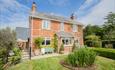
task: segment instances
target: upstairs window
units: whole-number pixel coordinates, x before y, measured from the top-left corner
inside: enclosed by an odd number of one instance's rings
[[[77,32],[77,25],[74,24],[72,27],[73,32]]]
[[[60,26],[60,31],[64,31],[64,23],[61,23]]]
[[[49,31],[50,27],[50,21],[48,20],[43,20],[42,23],[42,29],[48,29]]]

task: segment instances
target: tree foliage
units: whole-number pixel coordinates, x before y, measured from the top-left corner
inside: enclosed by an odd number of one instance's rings
[[[53,45],[55,53],[56,51],[57,53],[58,47],[58,39],[56,34],[54,34]]]
[[[89,35],[85,37],[86,40],[85,43],[90,45],[87,46],[99,47],[101,47],[101,40],[99,36],[93,35]]]
[[[40,37],[36,37],[38,38],[35,38],[34,42],[38,48],[41,48],[41,45],[44,40],[44,39]]]
[[[106,17],[105,19],[106,21],[105,24],[101,25],[101,26],[98,26],[98,25],[92,25],[90,24],[86,26],[84,30],[84,40],[86,42],[87,40],[92,39],[92,41],[95,41],[95,40],[93,40],[93,39],[96,39],[96,36],[97,36],[97,39],[98,39],[98,37],[100,37],[100,40],[106,40],[108,42],[108,45],[111,41],[115,41],[115,13],[110,12]],[[95,37],[91,35],[96,35]],[[99,23],[98,24],[99,24]],[[90,41],[91,41],[91,40]]]
[[[10,50],[12,50],[14,46],[15,48],[17,46],[16,41],[16,35],[14,31],[7,27],[8,28],[2,29],[0,29],[0,56],[2,59],[3,63],[7,63],[8,62],[8,58]]]
[[[105,17],[106,21],[104,25],[103,26],[103,31],[104,29],[103,33],[104,33],[103,39],[106,40],[115,40],[115,13],[110,12],[106,17],[106,19]]]

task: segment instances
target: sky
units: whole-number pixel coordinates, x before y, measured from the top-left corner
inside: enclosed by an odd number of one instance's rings
[[[37,11],[40,12],[48,13],[58,15],[69,18],[72,13],[76,16],[76,20],[80,22],[86,26],[86,25],[90,24],[94,25],[97,24],[95,25],[100,25],[104,24],[105,20],[104,21],[105,15],[106,17],[109,12],[114,12],[115,14],[115,0],[0,0],[0,28],[11,27],[11,28],[20,27],[28,27],[29,22],[28,19],[30,17],[28,17],[31,10],[32,3],[33,1],[36,2],[37,7]]]

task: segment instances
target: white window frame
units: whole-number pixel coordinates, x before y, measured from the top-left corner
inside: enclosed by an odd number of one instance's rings
[[[60,31],[64,31],[64,23],[62,21],[60,24]]]
[[[78,26],[75,24],[72,25],[72,30],[73,32],[77,32],[78,30]]]
[[[72,41],[73,38],[62,38],[62,42],[64,45],[65,46],[72,46],[73,42],[73,39]],[[67,39],[69,41],[70,41],[68,45],[67,43],[65,44],[63,43],[63,39],[65,43]]]
[[[49,37],[45,37],[44,40],[45,41],[43,46],[49,46],[47,45],[46,44],[46,40],[50,40],[50,44],[48,45],[51,45],[51,38]]]
[[[51,21],[49,20],[42,20],[42,29],[50,30],[51,26],[50,28],[51,24]]]

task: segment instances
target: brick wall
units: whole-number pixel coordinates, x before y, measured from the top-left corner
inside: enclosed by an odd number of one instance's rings
[[[33,27],[32,28],[34,29],[31,29],[33,33],[32,32],[33,39],[37,37],[48,37],[53,38],[53,36],[55,33],[60,31],[60,23],[62,22],[52,21],[51,22],[51,29],[49,30],[42,29],[42,19],[34,18],[33,21]],[[74,38],[75,36],[78,40],[79,39],[80,46],[81,45],[83,45],[83,29],[81,25],[78,25],[78,31],[76,32],[72,32],[72,25],[67,23],[64,23],[64,31],[67,32],[74,34]],[[70,50],[70,48],[68,49],[69,48],[65,48],[66,50]],[[30,23],[31,25],[31,22]]]

